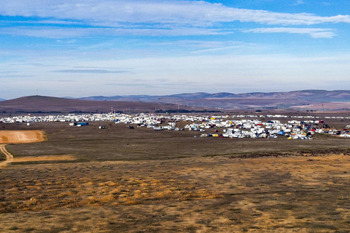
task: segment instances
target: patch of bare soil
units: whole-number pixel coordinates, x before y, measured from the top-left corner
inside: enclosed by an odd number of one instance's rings
[[[14,158],[13,161],[14,163],[19,162],[34,162],[51,161],[74,161],[78,159],[75,156],[71,155],[49,155],[47,156],[38,156],[26,157]]]
[[[10,143],[14,144],[23,143],[29,143],[40,142],[45,141],[45,139],[43,131],[37,130],[1,130],[0,133],[0,144],[2,143],[6,144]]]

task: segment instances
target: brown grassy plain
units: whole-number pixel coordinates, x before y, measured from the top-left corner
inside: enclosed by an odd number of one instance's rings
[[[239,157],[247,155],[250,156],[265,156],[284,154],[294,155],[308,153],[331,153],[336,152],[343,153],[347,153],[350,146],[349,140],[325,135],[317,135],[314,140],[288,140],[284,137],[276,139],[234,139],[212,138],[194,138],[195,134],[199,136],[200,132],[188,131],[155,131],[144,127],[131,130],[124,125],[115,125],[111,123],[105,123],[108,129],[99,131],[98,126],[103,123],[92,123],[87,127],[72,127],[65,123],[39,123],[31,125],[30,130],[43,130],[48,140],[39,143],[17,144],[11,144],[7,146],[8,151],[18,157],[56,155],[73,155],[80,161],[108,161],[155,160],[163,160],[168,159],[210,156],[230,156]],[[4,125],[6,130],[28,130],[27,126],[19,124],[17,125]],[[349,123],[336,121],[335,124],[342,128]],[[210,129],[208,132],[214,133],[215,129]]]
[[[195,132],[157,132],[142,128],[131,130],[123,126],[108,125],[108,130],[98,130],[98,124],[92,124],[87,127],[75,128],[59,123],[35,124],[30,129],[45,131],[48,141],[30,144],[11,144],[6,147],[19,160],[0,170],[0,232],[348,232],[350,228],[350,172],[349,140],[321,135],[310,141],[294,141],[283,138],[270,140],[194,138]],[[32,156],[49,156],[47,155],[64,156],[74,160],[44,159],[33,160]],[[17,130],[26,129],[25,125],[6,125],[6,130]],[[340,125],[350,123],[346,122],[334,122]]]
[[[345,232],[349,230],[350,219],[349,184],[350,156],[334,155],[330,156],[265,158],[253,159],[233,159],[225,157],[205,158],[191,158],[159,161],[100,162],[9,166],[1,170],[0,221],[0,231],[5,232],[170,232],[330,232]]]

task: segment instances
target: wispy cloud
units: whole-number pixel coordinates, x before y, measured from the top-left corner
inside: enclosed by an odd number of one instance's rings
[[[246,30],[243,30],[243,32],[262,33],[281,33],[300,34],[307,34],[311,36],[313,38],[332,38],[336,35],[332,29],[316,28],[297,28],[279,27],[275,27],[273,28],[258,28]]]
[[[59,39],[68,38],[83,37],[92,35],[107,36],[134,35],[153,36],[178,36],[201,35],[219,35],[232,34],[232,32],[227,32],[220,29],[200,28],[185,27],[177,28],[92,28],[74,28],[52,27],[22,27],[14,27],[16,28],[8,27],[0,28],[0,34],[7,35],[26,36],[30,37],[51,38]]]
[[[62,73],[70,73],[93,74],[115,74],[126,73],[129,71],[119,70],[115,70],[97,69],[65,69],[61,70],[56,70],[53,72]]]
[[[302,0],[296,0],[294,4],[295,5],[301,5],[306,3]]]
[[[321,16],[305,13],[283,13],[260,10],[242,9],[229,7],[222,4],[199,1],[170,1],[156,0],[144,1],[136,0],[132,1],[122,0],[83,0],[58,1],[36,0],[3,1],[0,7],[0,15],[9,16],[37,17],[49,19],[68,19],[76,21],[81,21],[93,25],[116,26],[124,23],[131,24],[141,23],[182,25],[203,26],[212,25],[218,23],[239,21],[242,22],[249,22],[272,25],[310,25],[324,23],[350,23],[350,15]],[[302,3],[300,0],[296,3]]]
[[[20,26],[22,27],[8,27],[0,28],[0,34],[5,35],[26,36],[30,37],[51,38],[69,38],[86,36],[92,34],[94,30],[80,28],[65,28],[43,27],[26,27]]]
[[[55,25],[60,26],[64,25],[65,26],[78,26],[85,25],[81,22],[72,20],[56,20],[40,19],[42,18],[36,19],[25,18],[21,20],[19,20],[14,17],[10,17],[6,19],[0,19],[0,25],[24,25],[22,26],[29,25]]]
[[[350,74],[348,67],[349,53],[341,54],[336,53],[324,55],[319,54],[306,56],[266,53],[259,55],[236,55],[230,54],[217,56],[213,55],[208,56],[202,55],[191,56],[145,57],[141,56],[133,59],[113,59],[107,58],[101,59],[97,56],[91,54],[91,60],[81,60],[81,56],[68,56],[64,59],[55,53],[44,57],[39,54],[31,59],[41,64],[52,65],[47,68],[31,66],[29,70],[27,65],[20,61],[12,66],[6,64],[0,65],[2,71],[11,70],[18,70],[33,77],[20,77],[22,73],[13,73],[19,77],[9,77],[4,73],[1,79],[6,81],[6,85],[0,85],[1,97],[15,96],[35,93],[35,89],[44,90],[48,94],[62,96],[110,95],[121,94],[164,94],[184,92],[205,91],[213,92],[226,91],[236,92],[241,91],[288,90],[299,89],[304,86],[311,86],[317,88],[324,84],[327,89],[337,89],[342,88]],[[70,85],[61,80],[77,80],[80,85]],[[131,71],[126,73],[104,73],[105,70],[110,71]],[[93,71],[85,74],[85,70]],[[12,94],[10,90],[14,90],[17,92]],[[59,65],[56,61],[62,61]],[[160,81],[166,77],[166,81]]]
[[[0,7],[0,15],[5,17],[0,24],[5,26],[0,28],[0,34],[57,39],[92,36],[118,36],[122,35],[135,36],[167,36],[220,35],[232,34],[235,30],[232,25],[227,27],[228,23],[236,22],[245,23],[254,23],[268,25],[291,26],[300,26],[330,23],[350,23],[350,15],[320,16],[307,13],[283,13],[260,10],[244,9],[229,7],[222,4],[202,1],[180,1],[158,0],[143,1],[139,0],[130,1],[122,0],[86,0],[56,1],[36,0],[30,1],[26,0],[4,1]],[[251,32],[265,33],[270,32],[288,33],[307,34],[314,38],[331,38],[336,35],[333,31],[325,29],[324,30],[311,28],[289,29],[279,27],[272,29],[261,29],[251,30]],[[296,0],[295,4],[303,4],[303,0]]]
[[[205,53],[218,52],[222,51],[227,52],[228,50],[247,49],[253,49],[251,48],[257,49],[257,45],[253,43],[247,43],[239,41],[231,41],[209,40],[172,40],[174,41],[158,42],[154,42],[150,44],[149,45],[149,46],[156,47],[163,47],[161,48],[168,47],[166,48],[171,49],[173,48],[186,50],[187,52],[196,53]]]

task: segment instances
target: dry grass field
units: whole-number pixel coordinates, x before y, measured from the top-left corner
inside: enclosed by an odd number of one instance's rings
[[[235,159],[223,157],[207,158],[191,158],[159,161],[99,162],[8,166],[0,171],[1,182],[0,205],[0,231],[7,232],[224,232],[348,232],[350,223],[349,179],[350,157],[342,155],[328,155],[330,156],[265,158],[253,159]]]
[[[158,132],[143,128],[130,129],[122,125],[109,125],[107,130],[98,130],[98,123],[93,123],[86,127],[76,128],[63,123],[49,123],[45,124],[32,124],[30,130],[43,130],[48,140],[36,143],[22,144],[8,144],[5,148],[15,156],[14,160],[0,171],[0,232],[350,232],[350,140],[321,135],[310,141],[295,141],[284,138],[272,139],[244,139],[194,138],[195,132]],[[19,124],[5,125],[3,130],[28,130],[26,126]],[[333,122],[341,127],[349,122]]]
[[[42,123],[38,124],[34,124],[28,129],[33,130],[43,130],[48,140],[39,143],[19,144],[9,144],[6,149],[17,157],[57,155],[72,155],[76,157],[78,161],[119,161],[171,159],[210,156],[230,156],[239,157],[247,155],[250,156],[266,156],[284,154],[289,154],[293,155],[307,153],[332,153],[334,152],[347,153],[350,146],[347,139],[323,135],[317,135],[314,140],[289,140],[285,137],[274,139],[235,139],[213,138],[194,138],[195,134],[199,136],[200,132],[190,131],[153,131],[152,129],[140,128],[130,129],[124,125],[117,125],[110,123],[104,123],[109,128],[105,130],[99,130],[98,126],[103,123],[92,123],[88,126],[79,128],[70,126],[66,123]],[[5,125],[5,130],[28,130],[27,126],[21,124],[17,125]],[[334,122],[344,128],[347,122]],[[209,132],[214,133],[215,129],[211,129]]]

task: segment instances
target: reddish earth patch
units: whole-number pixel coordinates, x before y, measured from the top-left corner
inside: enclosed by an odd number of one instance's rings
[[[43,131],[37,130],[22,130],[18,131],[6,130],[2,130],[4,131],[0,131],[0,143],[6,144],[11,143],[16,143],[14,144],[21,143],[29,143],[40,142],[45,141],[45,139]]]

